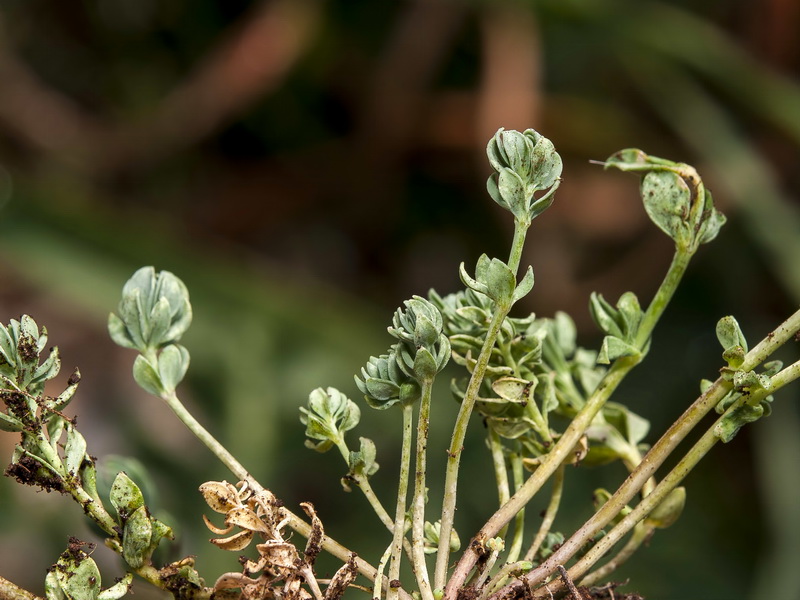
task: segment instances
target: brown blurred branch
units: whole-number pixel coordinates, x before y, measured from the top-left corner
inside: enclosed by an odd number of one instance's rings
[[[2,86],[0,97],[0,125],[26,145],[38,151],[59,154],[69,158],[71,152],[83,145],[86,136],[97,134],[98,123],[67,96],[48,86],[26,65],[15,56],[7,44],[0,42],[0,79]],[[4,24],[0,18],[0,40],[7,39]]]
[[[483,36],[483,63],[482,78],[478,92],[477,121],[474,133],[482,148],[483,143],[493,135],[499,126],[522,130],[532,127],[538,127],[541,104],[540,89],[542,54],[537,26],[532,10],[527,5],[511,2],[488,4],[482,13],[481,28]]]
[[[122,128],[113,138],[111,169],[129,160],[137,163],[161,158],[208,136],[268,92],[276,89],[312,41],[323,5],[317,0],[274,0],[262,3],[219,42],[198,65],[196,71],[167,96],[143,122]]]
[[[441,2],[437,0],[418,0],[409,4],[403,13],[398,16],[396,24],[383,54],[376,65],[371,94],[364,110],[360,133],[370,147],[377,141],[383,151],[390,151],[402,155],[422,124],[421,113],[429,96],[432,82],[442,65],[467,12],[466,2]]]
[[[0,96],[0,125],[27,145],[41,152],[58,154],[86,170],[113,170],[159,159],[208,136],[265,93],[277,87],[309,45],[318,23],[322,5],[321,0],[275,0],[261,3],[215,46],[199,64],[194,73],[182,82],[151,111],[137,122],[104,124],[100,119],[80,109],[74,101],[46,84],[5,45],[0,46],[0,78],[3,82],[3,92]]]

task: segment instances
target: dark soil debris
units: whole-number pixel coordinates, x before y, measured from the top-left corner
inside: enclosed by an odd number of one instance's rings
[[[458,590],[457,595],[457,600],[474,600],[480,596],[480,592],[473,586],[464,586]]]
[[[588,590],[585,588],[580,588],[580,591],[590,594],[586,597],[592,600],[646,600],[637,593],[620,594],[615,592],[616,588],[627,584],[627,580],[626,582],[611,582],[599,587],[594,587]]]
[[[9,465],[6,469],[4,474],[17,480],[21,484],[41,487],[45,492],[56,491],[62,493],[66,493],[63,482],[61,478],[47,474],[35,459],[29,456],[22,456],[17,463]]]

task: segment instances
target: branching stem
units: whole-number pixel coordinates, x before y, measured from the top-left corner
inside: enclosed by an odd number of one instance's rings
[[[512,597],[525,586],[534,586],[544,581],[557,567],[575,554],[582,546],[611,521],[653,475],[658,468],[705,415],[719,403],[731,388],[731,384],[719,377],[683,414],[667,431],[643,458],[641,463],[602,507],[552,555],[538,567],[530,572],[520,581],[508,585],[494,596],[495,600]],[[678,465],[614,529],[613,537],[610,532],[581,560],[582,568],[569,571],[575,577],[579,577],[641,519],[645,517],[671,491],[718,440],[712,427],[695,445]],[[742,368],[751,371],[800,329],[800,311],[797,311],[746,355]],[[771,378],[770,390],[763,390],[759,393],[764,396],[774,392],[800,376],[800,361],[787,367]],[[727,411],[733,410],[740,402],[736,402]]]
[[[455,600],[457,592],[478,560],[478,547],[493,536],[521,510],[568,457],[594,418],[623,379],[640,361],[641,357],[623,357],[616,360],[542,463],[517,493],[488,520],[475,537],[479,544],[471,544],[460,560],[445,590],[445,600]],[[649,342],[653,329],[664,311],[688,265],[691,255],[678,249],[662,283],[644,315],[635,340],[637,348],[644,350]],[[547,562],[551,572],[561,563],[552,563],[549,558]]]
[[[368,478],[362,474],[351,474],[352,479],[362,492],[372,508],[380,520],[389,531],[393,531],[394,523],[372,488]],[[338,441],[337,446],[346,463],[349,464],[349,456],[350,450],[341,436]]]

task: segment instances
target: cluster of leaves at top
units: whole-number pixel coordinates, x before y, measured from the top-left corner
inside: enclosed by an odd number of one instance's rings
[[[488,143],[487,154],[494,171],[486,185],[492,199],[514,216],[515,237],[508,261],[481,255],[473,275],[461,264],[460,275],[466,289],[443,296],[431,289],[427,299],[415,295],[396,311],[389,333],[398,340],[383,355],[371,357],[355,381],[368,406],[382,410],[395,406],[412,406],[450,358],[465,371],[451,379],[450,388],[465,414],[477,413],[485,424],[489,445],[495,456],[499,482],[509,466],[519,487],[522,468],[534,471],[547,456],[572,418],[582,409],[615,360],[636,364],[646,355],[656,316],[647,319],[636,295],[627,291],[614,305],[595,292],[589,300],[590,314],[605,336],[598,351],[576,345],[576,327],[570,316],[561,311],[551,318],[509,316],[510,308],[532,290],[534,278],[531,266],[516,280],[525,234],[532,221],[552,204],[563,165],[551,142],[531,129],[524,132],[500,130]],[[712,197],[693,168],[630,149],[611,156],[604,166],[641,174],[641,194],[647,214],[660,229],[675,241],[677,255],[688,260],[701,245],[715,238],[726,218],[714,208]],[[345,481],[363,482],[378,470],[374,442],[362,436],[359,451],[346,451],[345,433],[358,425],[359,407],[337,389],[315,389],[301,415],[311,447],[322,452],[338,445],[350,469]],[[595,466],[620,460],[632,471],[641,461],[649,423],[622,403],[604,402],[574,451],[572,462]],[[431,552],[450,552],[458,545],[445,499],[441,521],[424,523],[426,549]],[[682,509],[686,492],[677,489],[650,521],[660,526],[672,524]],[[530,565],[543,560],[563,536],[549,533],[524,558]],[[764,413],[760,405],[742,409],[723,438],[728,440],[745,421]],[[412,565],[425,600],[426,577],[418,575],[424,564]],[[594,497],[598,506],[611,496],[605,490],[598,490]],[[427,436],[427,425],[421,415],[417,436]],[[508,563],[520,558],[519,547],[509,553]],[[441,593],[442,578],[437,575],[435,594]],[[395,529],[409,527],[408,523],[395,522]],[[459,443],[452,443],[451,452],[458,453]],[[449,545],[438,538],[447,534]],[[733,343],[720,337],[724,346]]]
[[[599,294],[591,294],[589,309],[594,320],[605,335],[599,352],[576,345],[576,327],[571,317],[562,311],[550,318],[504,316],[481,381],[475,409],[487,426],[487,435],[497,434],[505,444],[505,453],[533,470],[559,437],[551,416],[556,415],[569,420],[581,409],[614,360],[626,356],[639,360],[648,350],[649,338],[642,348],[635,341],[644,314],[636,295],[627,291],[614,306]],[[462,401],[499,305],[505,312],[533,288],[534,278],[531,266],[518,283],[515,265],[482,254],[472,277],[462,263],[459,274],[467,289],[443,296],[431,289],[427,300],[417,296],[405,302],[405,308],[398,309],[388,333],[399,340],[384,354],[370,359],[355,382],[369,407],[380,409],[418,401],[420,381],[439,372],[450,355],[467,373],[451,380],[452,395]],[[701,244],[713,240],[726,218],[714,208],[711,196],[691,166],[649,156],[633,148],[613,155],[604,165],[643,174],[641,191],[646,211],[659,228],[692,253]],[[563,165],[551,142],[533,130],[522,132],[500,130],[490,141],[486,151],[494,171],[486,185],[492,199],[513,214],[517,228],[523,230],[552,203]],[[577,455],[583,465],[596,465],[621,460],[634,465],[640,458],[640,444],[648,433],[649,423],[621,403],[607,402],[588,430],[585,449]],[[359,408],[336,389],[314,391],[301,418],[314,448],[322,452],[339,443],[344,433],[358,425]],[[360,453],[352,453],[350,471],[359,470]]]

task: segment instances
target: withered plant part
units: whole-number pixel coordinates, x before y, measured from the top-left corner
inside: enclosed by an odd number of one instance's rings
[[[338,600],[358,575],[353,554],[328,583],[323,594],[313,568],[315,560],[321,550],[321,542],[324,536],[323,525],[310,502],[300,504],[311,521],[312,532],[301,556],[294,544],[284,537],[283,529],[290,523],[281,504],[269,490],[252,491],[246,482],[240,482],[235,486],[229,483],[211,481],[199,486],[203,497],[212,509],[225,515],[225,529],[214,526],[204,514],[203,518],[208,528],[217,535],[225,535],[237,527],[242,530],[229,537],[210,539],[212,543],[224,550],[239,551],[247,547],[257,534],[263,541],[255,545],[260,558],[254,560],[242,559],[243,573],[226,573],[219,577],[214,586],[214,591],[240,589],[242,598],[249,600],[272,598],[287,600]]]

